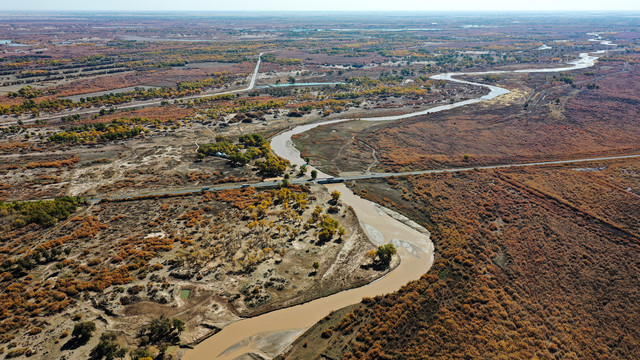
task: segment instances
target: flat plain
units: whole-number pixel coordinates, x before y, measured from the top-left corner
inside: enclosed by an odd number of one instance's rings
[[[0,356],[7,358],[66,359],[177,359],[231,323],[362,286],[393,272],[404,259],[378,244],[347,199],[314,181],[317,171],[335,176],[364,175],[346,184],[355,194],[395,211],[428,230],[435,247],[435,262],[425,275],[384,296],[353,300],[353,306],[335,312],[302,334],[278,357],[294,359],[485,358],[560,359],[632,359],[638,351],[640,323],[638,304],[639,174],[637,158],[369,179],[370,174],[640,155],[640,61],[638,18],[612,13],[599,16],[575,14],[559,19],[552,14],[374,14],[172,14],[51,14],[1,14],[0,40]],[[307,164],[302,168],[275,154],[269,140],[289,128],[340,119],[304,132],[292,139]],[[599,52],[593,66],[567,71],[459,75],[466,83],[434,79],[434,74],[562,68],[581,55]],[[503,87],[509,94],[449,110],[390,121],[362,121],[357,119],[404,115],[487,96],[489,89],[481,84]],[[268,357],[253,348],[248,356]]]

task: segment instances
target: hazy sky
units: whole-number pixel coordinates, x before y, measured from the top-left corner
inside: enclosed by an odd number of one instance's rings
[[[314,1],[304,0],[242,0],[238,1],[220,0],[105,0],[101,1],[89,0],[30,0],[22,1],[0,0],[0,10],[71,10],[155,10],[159,11],[176,10],[193,11],[191,10],[212,11],[241,10],[361,10],[371,11],[392,10],[403,11],[456,10],[634,10],[640,10],[640,0],[531,0],[527,1],[511,0],[452,0],[448,1],[436,0],[318,0]]]

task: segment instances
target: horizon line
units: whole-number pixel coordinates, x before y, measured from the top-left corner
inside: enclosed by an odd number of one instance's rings
[[[276,9],[262,10],[258,9],[254,10],[241,10],[237,9],[229,10],[199,10],[191,9],[185,10],[181,9],[169,10],[135,9],[131,10],[119,9],[79,9],[77,10],[65,9],[60,10],[56,9],[20,9],[0,10],[0,14],[21,12],[28,13],[93,13],[97,12],[118,13],[199,13],[205,12],[208,13],[337,13],[410,13],[534,13],[538,12],[549,13],[587,13],[591,12],[606,13],[635,12],[640,13],[640,8],[636,9],[583,9],[579,10],[573,9],[495,9],[469,10],[452,9],[424,10],[405,9],[373,10],[340,10],[336,9],[328,10],[288,10]]]

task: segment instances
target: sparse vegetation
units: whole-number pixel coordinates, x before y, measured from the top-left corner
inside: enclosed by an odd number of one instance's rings
[[[305,359],[306,354],[322,352],[333,358],[368,359],[413,357],[447,358],[454,352],[463,357],[489,356],[500,357],[506,346],[513,349],[510,353],[513,358],[560,358],[599,359],[603,356],[630,360],[635,354],[627,350],[635,340],[631,334],[617,346],[592,347],[594,343],[605,344],[622,332],[633,334],[634,325],[613,320],[622,312],[637,314],[634,288],[639,268],[631,253],[638,252],[632,240],[638,236],[637,218],[624,218],[632,199],[599,180],[607,178],[614,184],[638,184],[637,177],[632,180],[623,174],[638,168],[634,161],[624,161],[603,163],[608,168],[599,172],[577,171],[570,166],[529,169],[519,168],[498,171],[416,176],[402,179],[390,188],[385,182],[376,181],[358,185],[359,193],[371,199],[394,207],[429,226],[439,258],[425,275],[392,294],[364,299],[360,305],[339,315],[331,315],[309,333],[322,338],[331,338],[328,343],[312,337],[302,337],[290,356]],[[601,273],[616,272],[624,267],[624,279],[602,278]],[[409,189],[411,200],[403,200],[403,189]],[[600,307],[597,299],[607,299],[608,307]],[[303,342],[319,345],[313,348],[301,346]],[[598,323],[600,331],[587,331]],[[596,288],[589,286],[595,281],[603,285]]]
[[[181,355],[177,347],[199,342],[221,324],[300,303],[372,281],[399,264],[394,245],[375,246],[367,241],[346,195],[304,180],[309,166],[294,167],[271,151],[268,139],[291,127],[323,121],[397,115],[484,96],[488,89],[431,78],[437,73],[561,67],[580,53],[591,53],[603,47],[584,33],[593,31],[619,45],[587,70],[552,73],[459,75],[459,79],[499,84],[512,92],[487,102],[395,122],[345,121],[315,128],[294,138],[304,158],[329,176],[563,159],[636,153],[640,148],[637,127],[638,77],[637,18],[612,14],[595,18],[575,14],[558,19],[544,15],[462,19],[440,16],[435,20],[412,14],[356,17],[337,14],[329,20],[302,15],[291,22],[279,17],[194,17],[189,14],[121,17],[68,14],[55,19],[27,14],[5,19],[0,36],[21,45],[0,44],[0,117],[0,279],[0,352],[7,358],[175,359]],[[477,357],[630,359],[636,342],[634,285],[637,277],[633,243],[638,231],[636,166],[630,161],[569,169],[561,165],[539,173],[501,170],[347,183],[372,200],[395,209],[430,229],[437,248],[433,269],[393,294],[364,300],[362,304],[323,321],[315,339],[303,342],[308,354],[336,359]],[[259,52],[263,54],[255,87],[248,89]],[[255,187],[260,180],[278,177],[272,189]],[[224,183],[235,189],[217,191]]]

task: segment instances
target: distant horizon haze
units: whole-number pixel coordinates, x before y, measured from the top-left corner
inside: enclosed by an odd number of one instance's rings
[[[113,0],[106,2],[91,2],[76,0],[33,0],[26,2],[10,2],[2,0],[3,4],[0,11],[222,11],[370,11],[392,11],[396,12],[419,11],[636,11],[640,10],[640,1],[624,0],[597,1],[593,0],[578,1],[574,0],[564,1],[542,0],[531,2],[524,2],[501,0],[490,0],[482,1],[462,0],[443,2],[400,0],[392,1],[368,0],[357,0],[347,1],[327,0],[320,2],[281,0],[246,0],[242,2],[234,2],[215,0],[185,0],[181,1],[151,0]]]

